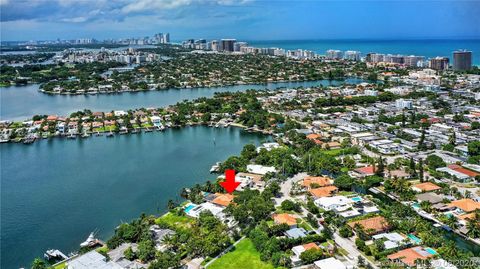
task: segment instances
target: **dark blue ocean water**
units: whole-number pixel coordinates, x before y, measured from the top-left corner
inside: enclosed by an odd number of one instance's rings
[[[312,50],[320,54],[324,54],[327,49],[351,50],[356,50],[366,54],[371,52],[425,56],[429,58],[439,56],[444,56],[449,57],[452,61],[452,51],[460,49],[467,49],[473,51],[473,63],[480,66],[480,39],[474,40],[307,40],[299,41],[295,40],[263,41],[257,41],[253,40],[248,42],[251,46],[260,47],[277,47],[291,50],[298,49]]]

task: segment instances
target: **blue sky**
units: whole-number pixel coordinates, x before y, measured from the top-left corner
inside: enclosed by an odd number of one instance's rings
[[[377,1],[373,0],[326,0],[294,1],[278,0],[274,1],[262,0],[0,0],[1,20],[1,41],[24,40],[66,39],[92,37],[96,39],[150,36],[158,32],[170,32],[174,41],[189,38],[208,38],[231,37],[247,40],[325,39],[417,39],[440,38],[480,38],[480,0],[463,1],[459,0],[425,0],[421,1],[409,0],[398,1],[388,0]]]

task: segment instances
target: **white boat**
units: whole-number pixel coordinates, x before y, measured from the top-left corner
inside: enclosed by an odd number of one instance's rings
[[[211,167],[210,172],[210,173],[214,173],[219,171],[220,167],[220,164],[222,163],[218,162],[216,164]]]
[[[55,249],[50,249],[45,252],[44,256],[47,260],[56,259],[67,259],[68,257],[59,250]]]
[[[80,244],[80,247],[86,247],[96,244],[97,240],[94,235],[94,232],[92,232],[85,241]]]

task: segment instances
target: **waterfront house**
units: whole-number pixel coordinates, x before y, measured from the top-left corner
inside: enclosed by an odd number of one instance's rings
[[[205,211],[209,211],[216,217],[222,221],[225,217],[223,213],[224,207],[214,204],[210,202],[206,202],[199,205],[197,205],[187,211],[186,212],[187,215],[192,217],[197,218],[199,217],[201,212]]]
[[[340,208],[344,208],[346,209],[350,207],[352,205],[353,201],[350,199],[344,196],[334,196],[332,197],[322,197],[318,199],[315,200],[314,203],[321,208],[325,210],[335,210],[339,209],[340,212]]]
[[[453,209],[456,214],[461,215],[465,213],[470,213],[476,210],[480,210],[480,203],[475,201],[472,199],[467,198],[467,199],[456,200],[451,202],[448,206],[452,209]]]
[[[162,126],[161,119],[159,116],[153,116],[151,117],[150,118],[151,122],[152,121],[153,126],[157,127],[161,127]]]
[[[232,203],[234,198],[235,197],[231,194],[214,193],[215,197],[211,202],[219,206],[226,207]]]
[[[376,241],[381,240],[383,243],[384,247],[386,250],[398,248],[399,247],[405,245],[409,243],[407,237],[398,233],[394,232],[390,232],[392,233],[383,233],[372,236],[373,241]]]
[[[412,267],[416,265],[416,261],[419,260],[426,260],[432,258],[436,252],[432,249],[428,248],[424,248],[420,246],[416,246],[418,247],[414,247],[402,250],[387,256],[388,259],[395,262],[400,262],[407,266],[408,266]]]
[[[431,182],[422,182],[424,183],[419,183],[414,185],[410,188],[413,188],[411,189],[417,192],[428,192],[440,190],[442,188],[437,185]]]
[[[156,249],[160,251],[164,251],[167,247],[163,242],[167,237],[175,234],[174,230],[160,228],[157,224],[150,226],[149,230],[156,245]]]
[[[433,204],[437,204],[443,201],[444,200],[444,196],[433,193],[427,192],[429,193],[422,193],[415,195],[417,202],[421,203],[422,202],[428,202],[433,205]]]
[[[247,187],[254,189],[261,189],[265,186],[265,182],[261,180],[264,177],[260,174],[248,173],[241,173],[243,172],[236,174],[235,179],[236,181],[241,182],[240,187],[239,185],[240,190],[241,190]]]
[[[248,165],[247,166],[247,171],[250,173],[255,174],[264,175],[268,173],[275,173],[276,171],[275,167],[266,166],[250,164]]]
[[[66,263],[66,269],[101,269],[105,268],[114,269],[120,269],[124,268],[111,260],[107,260],[107,257],[106,257],[94,250],[91,251],[74,258]]]
[[[134,243],[122,243],[121,245],[114,249],[109,251],[107,254],[111,261],[122,268],[136,268],[134,269],[146,268],[149,266],[145,264],[143,264],[135,260],[133,261],[126,259],[124,254],[127,249],[130,248],[135,252],[138,250],[138,244]],[[102,268],[112,268],[110,267],[99,267]]]

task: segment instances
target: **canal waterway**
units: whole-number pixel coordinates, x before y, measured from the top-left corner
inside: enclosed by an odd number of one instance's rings
[[[340,85],[344,83],[356,84],[364,81],[360,79],[351,78],[344,81],[336,81],[324,80],[300,82],[288,82],[248,85],[242,85],[219,87],[199,88],[177,89],[167,89],[155,91],[135,92],[126,92],[119,94],[75,95],[52,95],[43,93],[38,91],[40,85],[34,84],[23,86],[13,86],[0,88],[0,119],[5,120],[24,120],[38,114],[51,114],[67,116],[71,113],[79,110],[88,109],[95,111],[125,110],[143,107],[161,107],[173,104],[186,99],[190,100],[202,97],[212,97],[215,92],[228,92],[245,91],[248,89],[274,89],[280,87],[309,87],[321,85]]]
[[[28,267],[33,258],[43,256],[43,252],[48,249],[59,249],[65,253],[78,249],[81,242],[85,240],[90,232],[98,230],[100,239],[108,239],[112,234],[115,227],[124,221],[129,221],[144,212],[150,214],[159,214],[166,211],[166,205],[169,199],[180,199],[179,194],[181,188],[216,179],[209,172],[210,166],[232,155],[239,154],[244,144],[253,143],[257,145],[270,137],[246,132],[238,128],[212,128],[197,126],[142,134],[120,135],[110,138],[104,136],[73,140],[59,138],[43,140],[27,146],[22,144],[0,144],[1,212],[1,268],[10,268]]]

